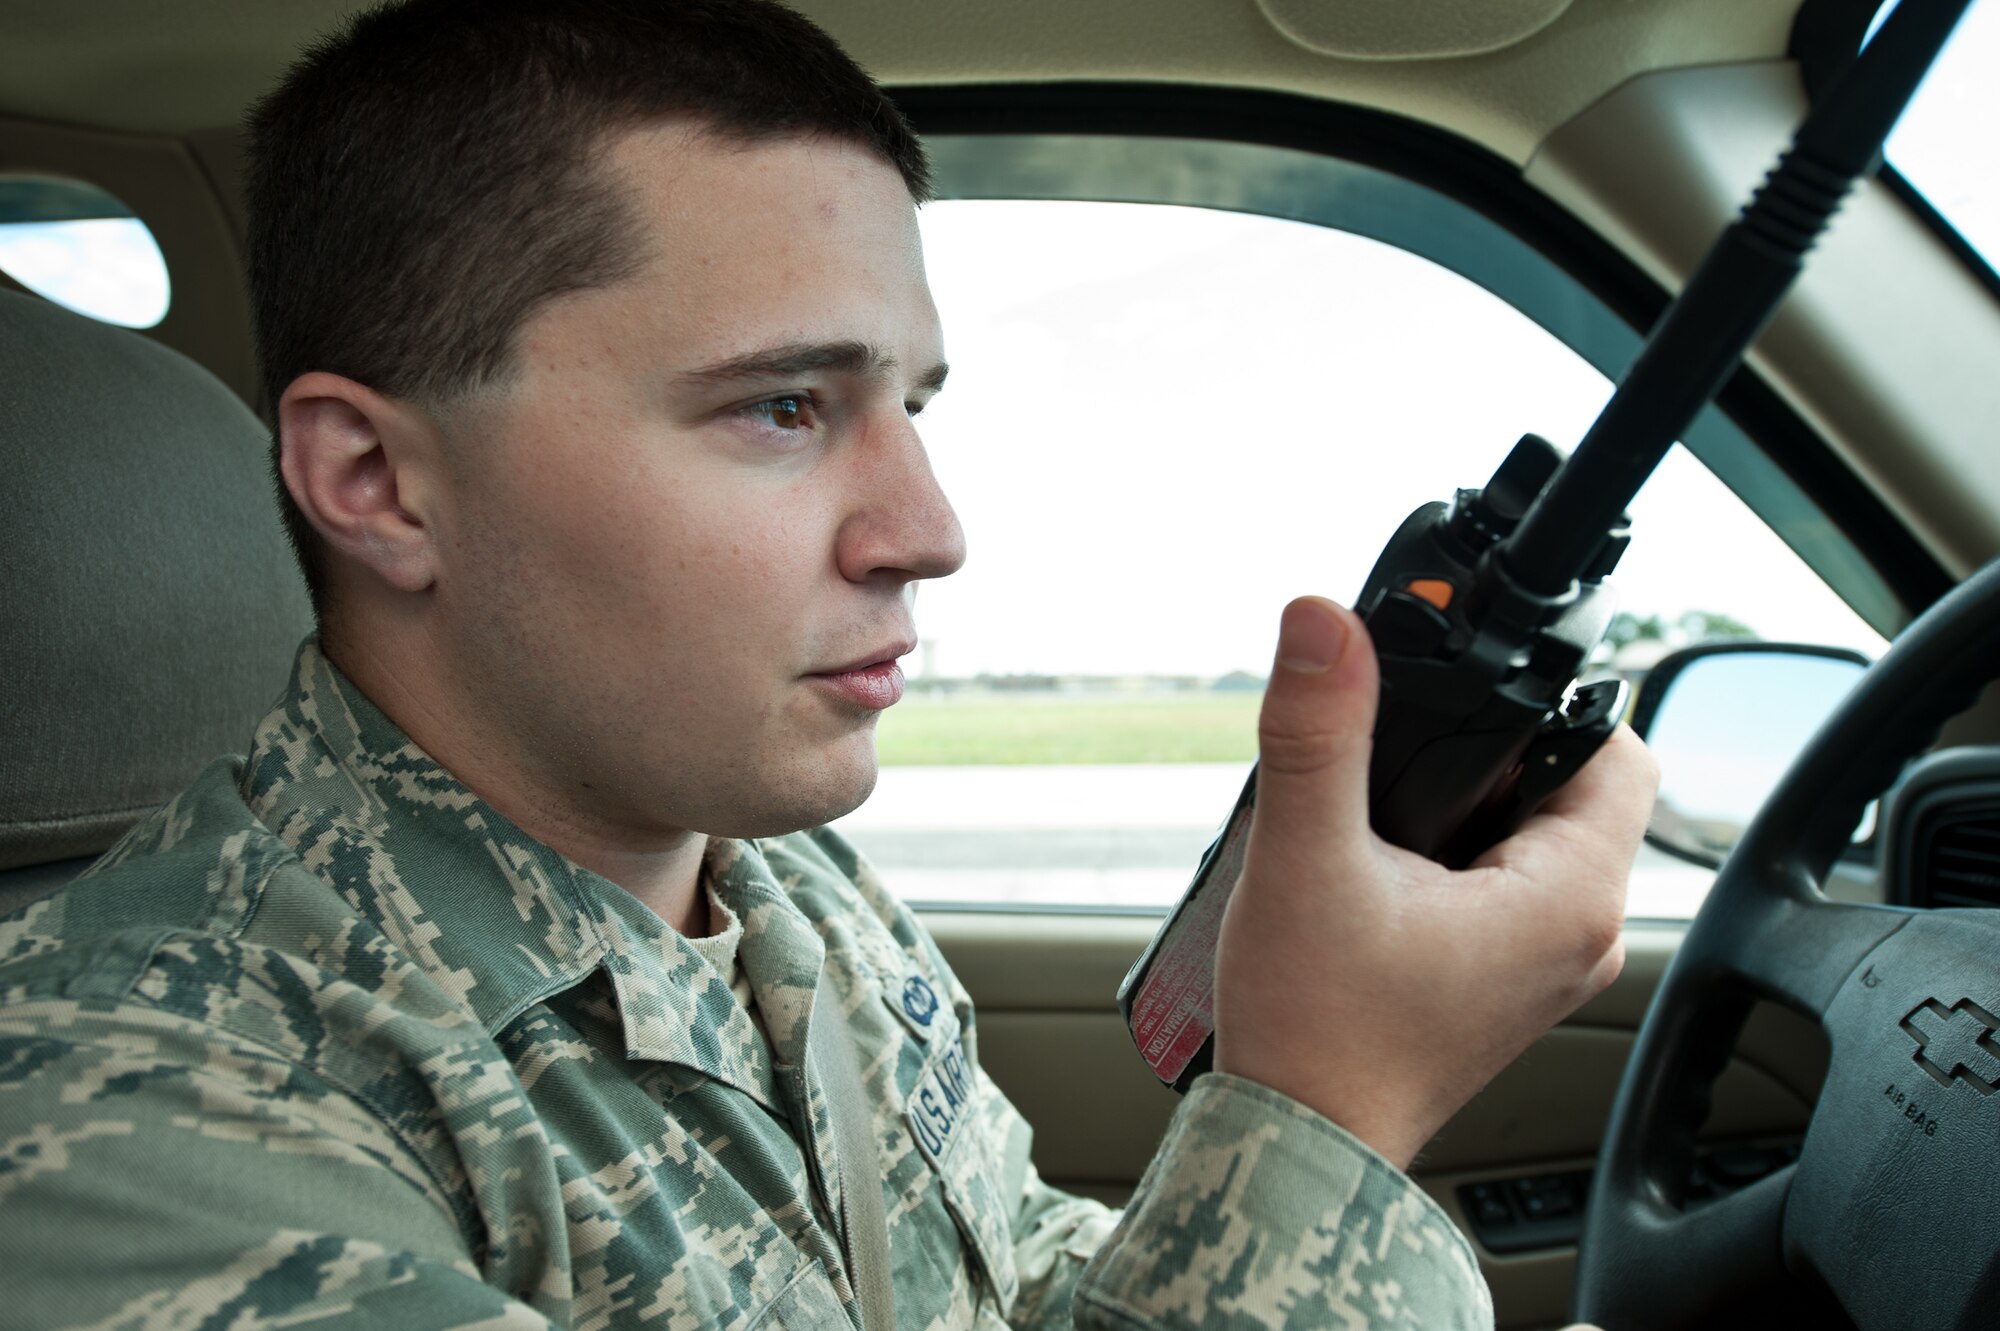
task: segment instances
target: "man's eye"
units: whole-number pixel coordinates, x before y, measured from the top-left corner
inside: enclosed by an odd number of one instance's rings
[[[805,395],[785,395],[762,400],[747,408],[749,413],[784,431],[792,431],[810,428],[815,422],[814,403]]]

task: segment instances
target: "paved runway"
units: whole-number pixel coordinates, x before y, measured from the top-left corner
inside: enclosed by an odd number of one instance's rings
[[[922,903],[1167,907],[1183,892],[1198,858],[1236,797],[1248,769],[1239,764],[899,767],[884,769],[875,793],[864,807],[836,824],[880,867],[891,886],[907,900]],[[1633,872],[1627,912],[1638,917],[1686,918],[1694,912],[1713,874],[1645,847]]]

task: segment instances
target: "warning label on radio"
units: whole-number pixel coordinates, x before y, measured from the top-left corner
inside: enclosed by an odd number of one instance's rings
[[[1127,1020],[1144,1059],[1164,1082],[1174,1084],[1213,1032],[1214,971],[1222,919],[1230,896],[1242,870],[1253,806],[1248,799],[1239,802],[1221,839],[1167,930],[1133,996]]]

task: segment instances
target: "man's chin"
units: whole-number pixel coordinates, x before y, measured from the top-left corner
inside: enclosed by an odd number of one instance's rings
[[[767,790],[758,808],[740,810],[737,815],[702,830],[711,836],[748,839],[780,836],[825,825],[858,809],[874,790],[878,774],[872,734],[868,734],[862,755],[846,753],[827,755],[821,762],[802,768],[783,787]]]

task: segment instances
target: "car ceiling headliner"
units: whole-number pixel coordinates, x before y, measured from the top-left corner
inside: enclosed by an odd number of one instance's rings
[[[1548,132],[1633,76],[1653,69],[1773,58],[1785,54],[1796,0],[1507,0],[1513,9],[1534,12],[1528,35],[1480,55],[1359,60],[1322,54],[1291,39],[1267,16],[1275,11],[1293,27],[1385,24],[1408,50],[1468,44],[1469,25],[1492,26],[1493,0],[890,0],[798,0],[888,85],[1061,80],[1157,80],[1279,89],[1395,111],[1461,133],[1516,161],[1524,161]],[[356,6],[342,0],[219,0],[201,4],[127,0],[51,6],[46,0],[0,0],[0,116],[127,132],[174,135],[231,127],[304,45]]]

